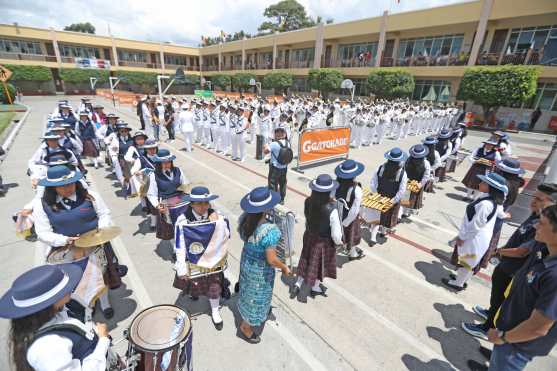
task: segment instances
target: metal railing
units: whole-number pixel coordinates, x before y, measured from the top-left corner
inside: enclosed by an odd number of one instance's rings
[[[56,56],[55,56],[36,54],[20,53],[4,52],[0,52],[0,59],[26,60],[56,62]]]

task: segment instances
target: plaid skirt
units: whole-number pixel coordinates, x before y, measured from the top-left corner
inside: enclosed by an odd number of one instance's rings
[[[446,172],[449,173],[454,173],[456,170],[457,163],[457,159],[455,155],[455,157],[451,156],[447,161]]]
[[[157,209],[156,220],[156,238],[163,240],[170,240],[174,238],[174,227],[172,223],[168,223],[165,215],[162,215]]]
[[[344,239],[348,249],[349,248],[360,245],[361,240],[361,235],[360,218],[356,216],[356,219],[347,227],[343,227],[344,235]]]
[[[336,251],[331,237],[323,238],[316,234],[305,230],[303,237],[303,246],[297,268],[297,272],[298,276],[303,277],[306,284],[313,286],[316,280],[323,281],[324,278],[329,278],[336,279]]]
[[[81,154],[81,157],[92,157],[94,158],[99,156],[99,152],[95,143],[93,139],[83,139],[83,150]]]
[[[446,171],[447,173],[446,164],[445,166],[441,166],[436,169],[435,172],[435,176],[438,178],[439,182],[444,182],[446,179]]]
[[[433,193],[434,191],[434,182],[433,180],[429,180],[423,187],[422,190],[428,193]]]
[[[462,183],[468,188],[475,190],[479,190],[479,185],[481,181],[478,175],[484,175],[488,172],[488,167],[484,165],[477,164],[473,164],[468,171],[464,178],[463,177]]]
[[[424,187],[422,187],[419,192],[412,192],[410,193],[409,202],[409,206],[407,206],[411,209],[420,209],[423,207],[423,203]]]
[[[201,296],[205,296],[211,299],[219,299],[221,295],[224,275],[223,273],[215,273],[213,274],[191,279],[188,278],[182,279],[175,275],[173,287],[180,289],[185,294],[198,297]]]
[[[392,228],[398,224],[398,216],[400,207],[400,203],[399,203],[395,205],[389,210],[387,212],[381,213],[380,220],[379,224],[387,228]]]

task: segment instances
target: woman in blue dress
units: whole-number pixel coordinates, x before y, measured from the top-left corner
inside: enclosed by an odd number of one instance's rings
[[[238,307],[242,320],[239,329],[240,336],[249,343],[259,343],[261,339],[253,330],[252,326],[259,326],[266,321],[270,309],[275,277],[275,268],[279,268],[286,275],[290,275],[290,270],[283,262],[278,259],[275,248],[281,237],[280,231],[275,224],[267,222],[265,213],[281,201],[280,194],[270,190],[266,187],[259,187],[254,189],[241,200],[241,206],[245,213],[241,218],[239,225],[239,233],[244,242],[240,265],[240,283]]]

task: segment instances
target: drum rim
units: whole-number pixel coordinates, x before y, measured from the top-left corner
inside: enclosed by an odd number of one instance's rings
[[[169,350],[173,349],[178,345],[185,341],[191,336],[193,327],[192,325],[190,313],[186,310],[176,305],[170,304],[157,304],[144,309],[139,312],[132,320],[128,328],[128,340],[133,347],[143,352],[152,353],[163,353]],[[137,318],[142,314],[147,311],[157,307],[164,307],[172,307],[177,308],[183,311],[188,319],[189,323],[189,329],[186,334],[183,340],[171,346],[154,351],[155,350],[145,348],[137,344],[132,340],[131,336],[132,332],[131,333],[132,326],[136,318]]]

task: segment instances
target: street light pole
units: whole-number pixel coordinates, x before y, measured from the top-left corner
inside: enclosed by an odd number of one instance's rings
[[[114,94],[114,90],[119,83],[121,78],[117,77],[110,76],[109,79],[110,86],[112,98],[113,104],[115,108],[115,101]]]
[[[94,91],[95,89],[96,84],[98,80],[96,77],[90,77],[90,82],[91,90]]]

